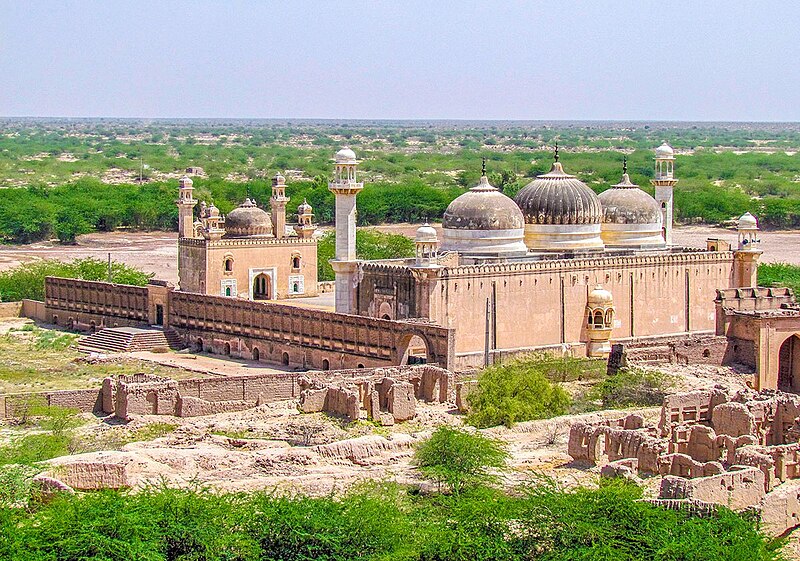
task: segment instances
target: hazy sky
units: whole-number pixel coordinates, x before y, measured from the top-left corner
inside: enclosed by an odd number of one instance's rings
[[[645,1],[453,2],[440,0],[348,2],[258,1],[246,2],[110,0],[97,2],[0,0],[0,116],[31,116],[502,119],[800,120],[800,1]]]

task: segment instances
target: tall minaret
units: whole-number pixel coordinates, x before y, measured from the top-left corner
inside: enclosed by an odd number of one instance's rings
[[[341,313],[355,313],[355,277],[357,268],[356,253],[356,196],[363,188],[363,183],[357,182],[356,177],[357,162],[355,153],[350,149],[346,147],[337,152],[335,156],[335,176],[333,181],[329,182],[329,189],[335,196],[335,221],[336,243],[335,259],[330,261],[335,273],[335,311]]]
[[[179,231],[179,238],[194,238],[194,228],[193,209],[197,202],[193,197],[193,181],[187,176],[183,176],[179,181],[179,198],[176,202],[179,213],[178,217],[179,223],[178,227]]]
[[[665,141],[655,151],[655,178],[650,182],[655,188],[655,198],[661,207],[662,217],[662,231],[664,239],[667,245],[672,245],[673,213],[673,188],[678,181],[674,177],[674,152],[671,146]]]
[[[286,210],[286,206],[290,199],[285,196],[285,178],[278,172],[272,180],[272,194],[270,202],[274,235],[277,238],[285,238]]]

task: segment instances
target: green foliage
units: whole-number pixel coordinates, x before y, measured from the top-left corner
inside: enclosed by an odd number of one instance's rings
[[[31,477],[36,474],[36,470],[28,466],[16,464],[0,466],[0,509],[26,504],[31,492]],[[0,534],[2,534],[2,522],[0,522]],[[0,552],[4,551],[0,546]],[[0,538],[0,543],[2,543],[2,538]]]
[[[460,493],[465,487],[481,485],[497,481],[495,471],[504,468],[509,455],[501,442],[487,437],[479,433],[473,433],[457,428],[442,426],[435,431],[430,438],[419,445],[415,450],[414,459],[421,472],[441,484],[445,484],[454,493]]]
[[[0,466],[11,464],[30,465],[52,458],[69,454],[72,450],[74,429],[84,424],[77,409],[46,405],[38,396],[32,396],[19,402],[14,402],[15,421],[19,424],[32,424],[41,431],[12,438],[9,443],[0,447]]]
[[[510,426],[517,422],[547,418],[567,413],[570,403],[569,395],[559,386],[548,379],[548,374],[561,376],[561,364],[569,364],[569,369],[581,368],[585,361],[563,363],[561,358],[557,361],[535,357],[491,366],[485,369],[479,374],[477,387],[467,395],[469,410],[466,420],[469,424],[481,428],[501,425]],[[578,359],[566,359],[573,362]]]
[[[609,376],[589,391],[589,399],[600,400],[605,408],[619,408],[637,406],[654,406],[661,405],[665,396],[674,383],[674,377],[666,373],[655,370],[645,370],[637,368],[626,368],[613,375]]]
[[[108,263],[102,260],[88,257],[66,263],[56,260],[45,260],[22,264],[14,268],[0,272],[0,301],[18,301],[24,299],[44,300],[44,279],[48,276],[53,276],[103,281],[108,280]],[[137,269],[116,261],[112,261],[111,274],[111,281],[115,283],[142,286],[146,284],[153,276]]]
[[[625,560],[766,561],[778,559],[779,541],[769,541],[757,532],[755,523],[722,508],[717,515],[701,518],[640,502],[641,491],[633,485],[614,481],[593,489],[579,488],[567,493],[547,483],[519,488],[512,494],[478,486],[453,495],[413,496],[396,485],[380,484],[358,488],[339,497],[284,496],[261,492],[250,494],[217,494],[201,489],[182,490],[154,488],[135,493],[108,491],[79,495],[60,495],[50,502],[23,509],[0,506],[0,558],[10,561],[48,560],[159,561],[250,561],[273,560],[294,561],[395,560],[510,561]]]
[[[376,230],[358,230],[356,234],[356,248],[357,258],[368,260],[405,258],[414,256],[414,242],[407,237],[399,234],[384,233]],[[318,242],[318,280],[323,281],[334,280],[334,273],[329,261],[335,257],[335,232],[331,231],[322,236]]]
[[[777,285],[778,286],[791,288],[796,294],[800,294],[800,266],[783,263],[761,263],[758,268],[758,282],[759,286],[769,287]]]

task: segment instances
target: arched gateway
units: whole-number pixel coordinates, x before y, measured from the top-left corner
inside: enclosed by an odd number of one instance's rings
[[[800,393],[800,337],[796,334],[789,337],[781,346],[779,351],[778,382],[778,390]]]

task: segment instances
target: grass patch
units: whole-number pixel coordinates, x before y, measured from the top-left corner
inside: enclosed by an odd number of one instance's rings
[[[796,294],[800,294],[800,266],[783,263],[761,263],[758,268],[758,284],[765,287],[778,286],[791,288]]]
[[[52,330],[26,325],[23,329],[0,336],[0,394],[17,393],[58,389],[98,388],[105,377],[111,375],[127,375],[139,373],[146,373],[178,379],[198,376],[198,374],[180,369],[167,367],[136,359],[121,359],[110,362],[90,364],[81,360],[86,357],[74,347],[75,335],[58,330]]]

